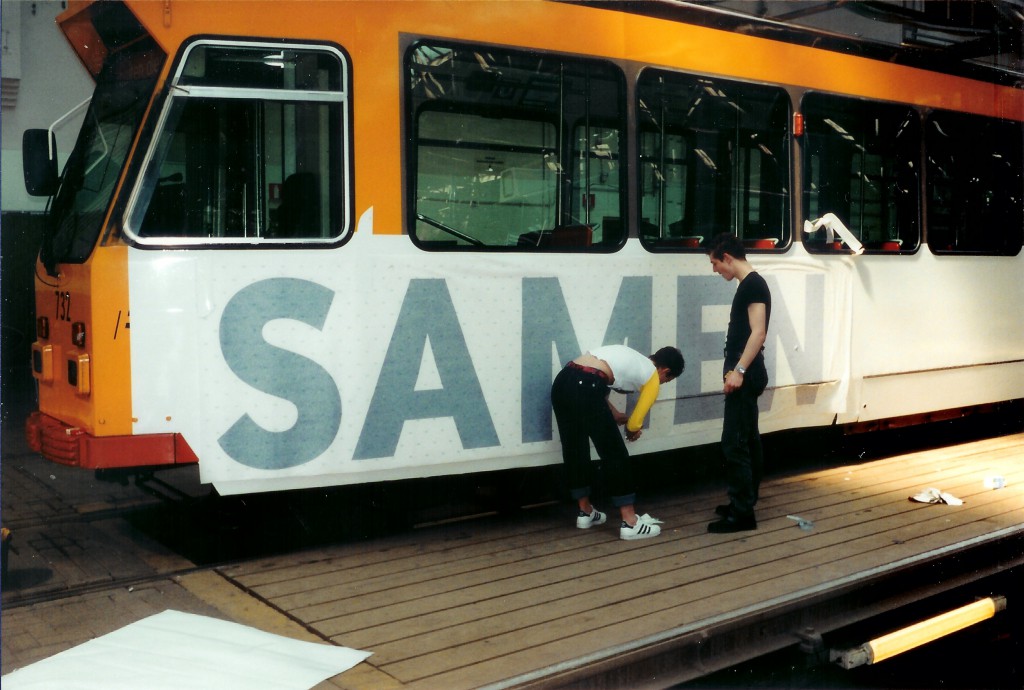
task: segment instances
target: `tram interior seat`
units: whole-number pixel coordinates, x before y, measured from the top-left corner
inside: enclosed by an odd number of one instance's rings
[[[592,226],[585,224],[573,224],[575,225],[558,226],[551,230],[537,231],[525,233],[519,236],[518,246],[545,248],[588,247],[592,245],[593,231]]]
[[[593,230],[591,225],[583,224],[565,226],[557,227],[548,234],[548,246],[555,247],[569,247],[576,246],[583,247],[592,246]]]
[[[669,248],[687,248],[696,249],[701,247],[704,240],[704,235],[689,234],[683,219],[681,219],[668,224],[668,235],[661,237],[653,237],[651,240],[659,246]]]
[[[679,248],[700,248],[703,240],[703,236],[689,236],[685,237],[668,237],[658,238],[655,240],[658,246],[662,247]]]
[[[304,238],[320,236],[320,204],[318,175],[308,172],[298,172],[287,177],[283,184],[280,204],[276,211],[276,222],[272,237],[283,238]]]
[[[836,240],[830,243],[819,240],[805,240],[804,245],[814,250],[820,251],[845,253],[850,251],[848,246],[841,240]],[[902,249],[902,240],[886,240],[865,243],[865,249],[869,251],[884,253],[899,253]]]
[[[841,239],[835,239],[831,242],[828,242],[826,233],[824,229],[819,229],[810,234],[805,236],[803,240],[804,247],[812,251],[821,252],[837,252],[844,253],[849,250]]]
[[[756,249],[774,249],[778,242],[777,238],[755,238],[753,239],[748,239],[744,240],[744,243],[747,248]]]

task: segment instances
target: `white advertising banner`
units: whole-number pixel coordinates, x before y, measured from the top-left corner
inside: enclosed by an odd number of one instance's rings
[[[136,434],[179,432],[200,458],[201,478],[226,493],[319,486],[539,465],[561,461],[548,395],[555,372],[582,351],[607,343],[622,343],[649,353],[665,345],[679,346],[688,364],[682,378],[664,387],[650,417],[649,430],[631,452],[645,452],[714,441],[720,432],[722,348],[734,286],[713,273],[705,254],[651,254],[633,240],[613,254],[428,252],[417,249],[406,236],[373,235],[369,212],[351,242],[331,250],[132,250],[130,261],[133,414]],[[761,255],[749,257],[772,289],[773,307],[765,354],[771,383],[762,400],[763,428],[827,423],[847,406],[850,357],[852,267],[849,262]]]

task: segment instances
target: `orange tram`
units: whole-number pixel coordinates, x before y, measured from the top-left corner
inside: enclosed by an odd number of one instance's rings
[[[725,30],[710,11],[683,3],[515,2],[122,2],[70,2],[58,25],[97,83],[76,144],[59,176],[51,129],[26,132],[26,180],[31,192],[51,197],[35,283],[37,333],[31,356],[39,402],[26,427],[32,448],[54,461],[90,469],[147,468],[199,463],[201,480],[224,494],[312,487],[540,466],[560,462],[548,395],[553,373],[583,349],[622,342],[644,351],[675,343],[687,358],[685,374],[663,390],[637,452],[655,452],[716,441],[721,429],[720,359],[732,289],[711,272],[701,242],[720,231],[732,231],[745,240],[776,301],[766,350],[771,386],[762,399],[762,431],[873,423],[1024,399],[1023,173],[1024,89],[976,74],[880,60],[793,33]]]

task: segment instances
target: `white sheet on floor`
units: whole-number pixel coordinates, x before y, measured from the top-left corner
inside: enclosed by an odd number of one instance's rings
[[[234,623],[198,615],[167,610],[3,676],[3,690],[47,689],[78,690],[121,690],[245,689],[294,690],[309,688],[354,666],[372,653],[342,647],[295,640]]]

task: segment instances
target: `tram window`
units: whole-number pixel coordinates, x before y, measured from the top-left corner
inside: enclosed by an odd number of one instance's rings
[[[914,250],[919,246],[920,146],[920,122],[916,111],[909,106],[869,101],[821,93],[809,93],[803,98],[802,109],[805,125],[803,214],[805,219],[816,219],[830,212],[839,218],[869,251],[897,252]],[[803,238],[809,251],[848,251],[839,240],[827,245],[825,229]]]
[[[536,250],[613,249],[624,240],[624,227],[606,220],[621,218],[624,202],[620,174],[620,144],[624,127],[624,81],[621,72],[608,63],[481,46],[422,44],[415,45],[406,56],[409,150],[410,234],[419,246],[429,249]]]
[[[348,184],[345,176],[347,123],[344,57],[334,50],[275,46],[198,44],[189,47],[172,87],[130,216],[128,228],[140,241],[169,244],[302,243],[335,241],[348,230]]]
[[[789,243],[789,98],[781,88],[645,69],[638,82],[639,154],[640,238],[651,249],[700,248],[703,241],[723,231],[734,232],[752,248],[779,248]]]
[[[1024,149],[1024,124],[962,113],[936,111],[927,116],[925,142],[927,162],[927,192],[928,244],[933,252],[1014,255],[1020,252],[1024,235],[1024,178],[1022,174],[1022,153]]]

